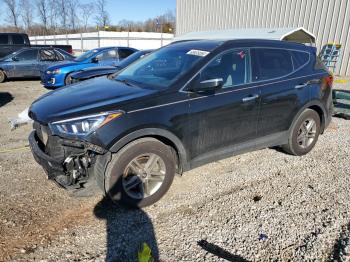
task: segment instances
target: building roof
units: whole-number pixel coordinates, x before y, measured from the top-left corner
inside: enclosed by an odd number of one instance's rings
[[[191,40],[209,39],[222,40],[247,39],[259,39],[280,40],[296,42],[303,43],[315,43],[315,37],[313,34],[302,27],[296,28],[245,28],[233,29],[217,30],[209,31],[193,32],[178,36],[174,38],[174,41]]]

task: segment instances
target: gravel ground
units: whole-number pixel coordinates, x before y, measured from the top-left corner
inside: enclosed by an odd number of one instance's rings
[[[290,156],[271,148],[233,157],[207,165],[185,173],[183,177],[177,177],[167,195],[153,206],[141,210],[130,210],[119,207],[112,208],[101,196],[85,198],[74,198],[45,179],[44,172],[33,160],[28,149],[0,154],[0,260],[27,261],[135,261],[139,245],[145,241],[151,246],[154,254],[158,254],[161,261],[282,261],[350,261],[350,182],[350,121],[334,118],[326,133],[321,136],[314,150],[308,155],[301,157]],[[30,130],[29,126],[10,132],[6,119],[22,110],[35,98],[46,91],[35,81],[17,82],[0,84],[0,102],[6,93],[13,96],[13,100],[0,107],[0,150],[21,147],[27,143],[26,138]],[[348,88],[349,83],[338,86]]]

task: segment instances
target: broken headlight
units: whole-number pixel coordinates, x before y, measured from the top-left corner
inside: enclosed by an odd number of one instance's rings
[[[90,115],[82,117],[73,118],[54,122],[49,124],[50,128],[54,134],[61,134],[71,136],[75,136],[82,137],[88,135],[109,122],[114,119],[119,117],[123,114],[120,110],[115,112],[106,112],[98,114]]]

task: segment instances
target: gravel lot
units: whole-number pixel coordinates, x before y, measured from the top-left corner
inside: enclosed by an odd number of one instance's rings
[[[159,255],[161,261],[269,261],[327,261],[331,260],[350,261],[350,156],[350,121],[335,118],[312,152],[304,157],[289,156],[274,149],[266,149],[234,157],[204,166],[188,172],[181,178],[177,177],[167,195],[155,205],[141,210],[130,210],[118,207],[113,208],[100,196],[84,198],[73,198],[46,179],[43,171],[34,161],[28,148],[24,148],[31,126],[26,126],[10,132],[7,117],[15,116],[40,95],[46,92],[37,81],[16,81],[0,84],[0,260],[23,261],[126,261],[135,261],[140,244],[146,242],[152,246],[153,253]],[[21,148],[15,151],[3,152],[11,148]],[[348,89],[349,83],[338,87]]]

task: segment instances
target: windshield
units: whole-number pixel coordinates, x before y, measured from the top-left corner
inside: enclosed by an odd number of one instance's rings
[[[144,56],[145,56],[151,52],[152,51],[139,51],[132,54],[126,58],[121,61],[121,62],[116,66],[120,68],[124,68],[126,67],[135,61]]]
[[[94,49],[86,52],[74,59],[74,61],[81,62],[87,59],[91,59],[98,51],[99,50]]]
[[[150,54],[142,59],[135,62],[116,75],[115,79],[121,81],[128,81],[133,82],[153,88],[164,88],[168,87],[178,79],[191,68],[197,62],[209,53],[209,52],[201,50],[196,50],[186,45],[175,46],[171,45],[161,49]]]

